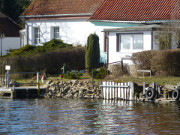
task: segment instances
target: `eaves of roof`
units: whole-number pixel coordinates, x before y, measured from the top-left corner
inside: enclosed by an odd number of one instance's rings
[[[108,20],[93,20],[89,19],[89,21],[94,22],[106,22],[121,23],[129,23],[144,24],[158,24],[165,23],[176,22],[180,22],[180,20],[158,20],[144,21],[122,21]]]
[[[108,29],[104,29],[103,32],[122,32],[137,31],[153,31],[158,29],[162,26],[158,25],[141,25],[143,26],[139,26],[124,28],[116,28]]]
[[[23,16],[20,16],[20,18],[46,18],[50,17],[48,18],[55,17],[75,17],[86,16],[90,16],[93,14],[91,13],[83,13],[79,14],[59,14],[45,15],[29,15],[25,16],[27,15]]]

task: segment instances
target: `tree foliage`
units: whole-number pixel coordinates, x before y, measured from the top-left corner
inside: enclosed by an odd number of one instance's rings
[[[86,49],[85,56],[85,67],[90,70],[93,68],[98,68],[100,60],[100,56],[99,41],[99,37],[94,33],[95,34],[90,34],[88,37]]]
[[[4,13],[14,20],[15,21],[19,23],[20,22],[19,17],[22,12],[28,7],[31,2],[31,0],[4,0],[3,2],[2,0],[4,7],[3,5],[3,9],[1,9],[3,12]]]
[[[160,50],[175,48],[179,48],[180,46],[180,29],[178,23],[172,23],[170,24],[166,24],[161,26],[160,30],[158,31],[156,36],[155,37],[156,42],[158,45]],[[174,45],[176,46],[173,46]]]

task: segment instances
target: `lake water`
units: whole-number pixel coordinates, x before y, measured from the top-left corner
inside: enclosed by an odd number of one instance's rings
[[[13,135],[25,135],[23,134],[43,135],[47,134],[54,135],[58,134],[62,135],[71,134],[73,135],[78,134],[120,134],[155,135],[180,134],[180,104],[176,103],[146,103],[118,101],[92,100],[82,100],[70,99],[66,100],[58,99],[26,99],[18,100],[4,99],[0,99],[0,134],[4,135],[8,134]]]

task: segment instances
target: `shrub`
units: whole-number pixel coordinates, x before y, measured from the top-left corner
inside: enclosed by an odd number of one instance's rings
[[[151,60],[151,69],[156,75],[173,76],[180,76],[180,59],[179,61],[180,55],[180,49],[175,49],[177,50],[168,50],[158,51],[158,52],[155,57],[154,55],[152,62]]]
[[[164,76],[180,76],[180,59],[179,61],[180,55],[180,49],[171,49],[167,50],[151,51],[149,51],[141,52],[133,54],[132,57],[133,62],[134,62],[138,69],[145,69],[152,70],[152,71],[155,75]]]
[[[82,76],[84,75],[82,73],[78,73],[68,72],[66,73],[63,74],[63,75],[65,79],[78,79]]]
[[[8,51],[8,55],[14,56],[15,55],[21,55],[25,54],[29,52],[31,52],[37,47],[30,45],[25,45],[25,46],[19,49],[11,49]]]
[[[109,71],[107,71],[105,67],[101,67],[98,69],[93,69],[93,77],[96,79],[104,79]],[[92,73],[91,71],[91,75],[92,77]]]
[[[122,65],[120,63],[118,64],[111,65],[110,70],[113,76],[118,76],[129,75],[128,65],[127,64],[123,64],[123,68]]]
[[[85,49],[82,47],[74,47],[70,49],[69,48],[63,49],[57,51],[44,53],[42,54],[38,54],[28,55],[22,56],[18,55],[14,56],[2,57],[0,59],[1,66],[3,67],[7,64],[11,66],[11,72],[34,72],[41,71],[45,69],[46,69],[47,73],[54,74],[60,73],[64,62],[69,69],[80,70],[85,68]],[[2,68],[1,73],[5,74],[4,68]]]
[[[156,55],[157,51],[153,50],[149,51],[145,51],[136,53],[133,54],[131,58],[134,63],[137,67],[139,69],[146,70],[150,70],[151,68],[151,64],[152,58]]]
[[[52,40],[43,44],[43,46],[38,46],[26,45],[23,47],[19,49],[13,49],[9,50],[8,56],[11,55],[9,56],[24,55],[30,55],[39,54],[55,51],[57,51],[63,48],[68,48],[73,46],[70,44],[63,43],[63,41],[61,40],[56,39],[52,39]]]

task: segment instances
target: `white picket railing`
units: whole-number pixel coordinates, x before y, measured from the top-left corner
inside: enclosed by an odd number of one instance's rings
[[[102,82],[102,85],[100,85],[102,90],[102,98],[108,100],[134,100],[134,84],[131,82],[123,83],[107,82]]]

